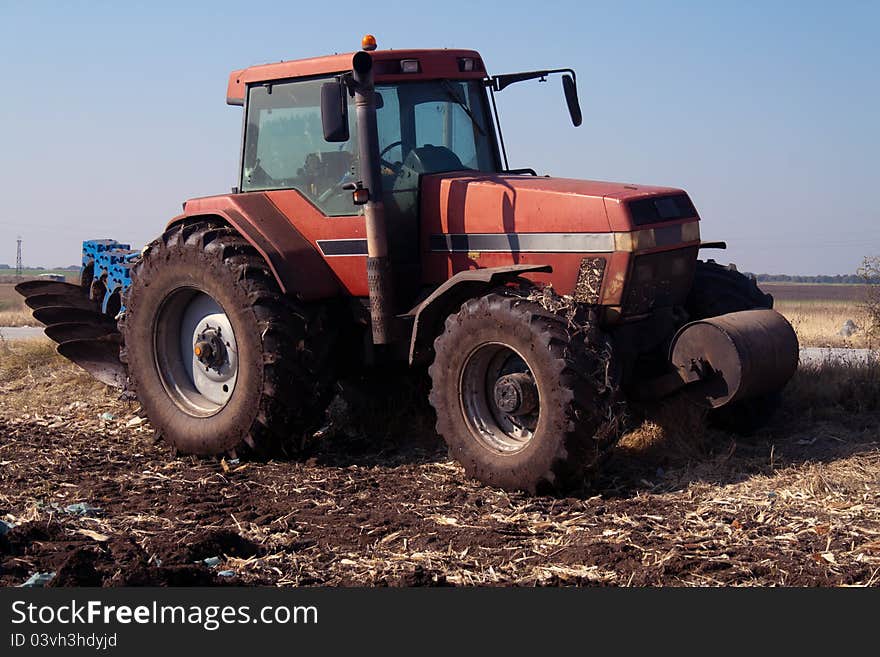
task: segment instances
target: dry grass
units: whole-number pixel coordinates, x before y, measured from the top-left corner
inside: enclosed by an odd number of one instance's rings
[[[84,407],[113,404],[116,396],[111,389],[96,381],[77,366],[58,355],[55,350],[55,344],[47,339],[33,339],[12,341],[0,340],[0,416],[17,417],[33,413],[43,413],[50,409],[76,402]]]
[[[0,311],[0,326],[11,327],[21,327],[32,326],[30,327],[42,326],[42,324],[33,318],[29,310],[22,311]]]
[[[785,390],[785,402],[789,411],[804,420],[841,420],[846,417],[855,418],[862,414],[880,411],[880,356],[873,352],[867,359],[854,362],[845,362],[841,359],[831,356],[822,361],[802,364]]]
[[[683,459],[697,459],[705,455],[709,445],[711,431],[707,428],[706,412],[688,401],[685,395],[678,395],[664,401],[633,408],[630,422],[633,428],[620,439],[617,450],[628,455],[641,456],[671,455]]]
[[[10,284],[0,284],[0,326],[40,326],[40,323],[33,318],[23,299],[14,289],[14,285]]]
[[[868,358],[850,363],[832,355],[823,360],[802,364],[784,390],[783,415],[807,422],[839,422],[843,425],[860,415],[880,412],[880,356],[871,353]],[[727,437],[723,432],[708,427],[706,412],[690,403],[683,393],[662,402],[636,408],[631,423],[633,427],[619,442],[618,450],[633,455],[662,454],[679,459],[698,459]]]
[[[863,348],[872,346],[870,337],[864,329],[868,324],[865,312],[856,301],[812,300],[783,300],[776,300],[774,307],[790,321],[798,336],[801,346],[818,347],[844,347]],[[853,320],[860,329],[850,337],[840,335],[840,331],[847,320]]]
[[[761,283],[760,288],[774,296],[774,307],[792,323],[802,346],[815,347],[850,347],[859,348],[872,347],[871,340],[866,329],[869,325],[864,305],[870,287],[863,285]],[[853,320],[860,329],[850,337],[840,335],[840,331],[847,320]]]
[[[55,353],[55,344],[47,339],[36,339],[34,340],[18,340],[14,341],[0,340],[0,382],[6,384],[16,380],[26,380],[34,381],[37,376],[42,377],[46,374],[68,369],[73,366]]]

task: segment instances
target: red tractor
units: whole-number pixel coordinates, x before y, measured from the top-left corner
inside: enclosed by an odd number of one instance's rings
[[[573,124],[581,123],[574,70],[564,69],[489,76],[479,53],[469,50],[378,50],[369,35],[357,53],[255,66],[231,73],[226,102],[245,108],[238,183],[231,194],[188,200],[160,237],[139,253],[110,240],[85,242],[81,286],[41,281],[18,286],[60,351],[101,379],[135,393],[155,430],[180,453],[245,455],[276,452],[322,420],[341,363],[381,366],[397,360],[428,369],[438,431],[469,474],[490,485],[532,491],[577,486],[619,435],[621,404],[627,396],[658,399],[684,388],[693,400],[742,420],[767,407],[792,375],[799,359],[796,335],[751,278],[697,257],[700,249],[724,244],[700,242],[699,215],[684,190],[538,176],[533,170],[509,170],[494,99],[510,84],[559,74]]]

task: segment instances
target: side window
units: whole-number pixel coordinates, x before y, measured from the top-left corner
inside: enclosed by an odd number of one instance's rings
[[[357,149],[353,106],[349,113],[351,139],[343,143],[330,143],[323,139],[320,106],[320,87],[328,79],[314,79],[301,81],[251,86],[248,95],[247,115],[241,188],[243,192],[278,189],[295,189],[301,192],[329,216],[351,215],[360,213],[360,208],[352,203],[351,192],[341,189],[344,183],[358,179]]]

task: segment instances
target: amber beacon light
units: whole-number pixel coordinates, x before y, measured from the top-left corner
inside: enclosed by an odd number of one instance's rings
[[[362,49],[365,51],[372,51],[376,50],[377,46],[377,42],[375,37],[371,34],[366,34],[362,39]]]

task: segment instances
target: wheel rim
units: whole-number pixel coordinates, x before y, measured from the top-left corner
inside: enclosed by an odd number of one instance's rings
[[[220,304],[208,294],[194,288],[181,288],[171,293],[163,302],[154,324],[154,351],[157,370],[162,383],[170,397],[179,408],[190,415],[201,417],[214,415],[225,407],[232,395],[237,381],[239,363],[237,342],[230,320]]]
[[[524,357],[508,345],[493,342],[480,345],[468,355],[463,366],[459,385],[461,406],[466,423],[475,439],[483,446],[500,453],[513,453],[523,450],[534,437],[540,415],[540,400],[533,374]]]

